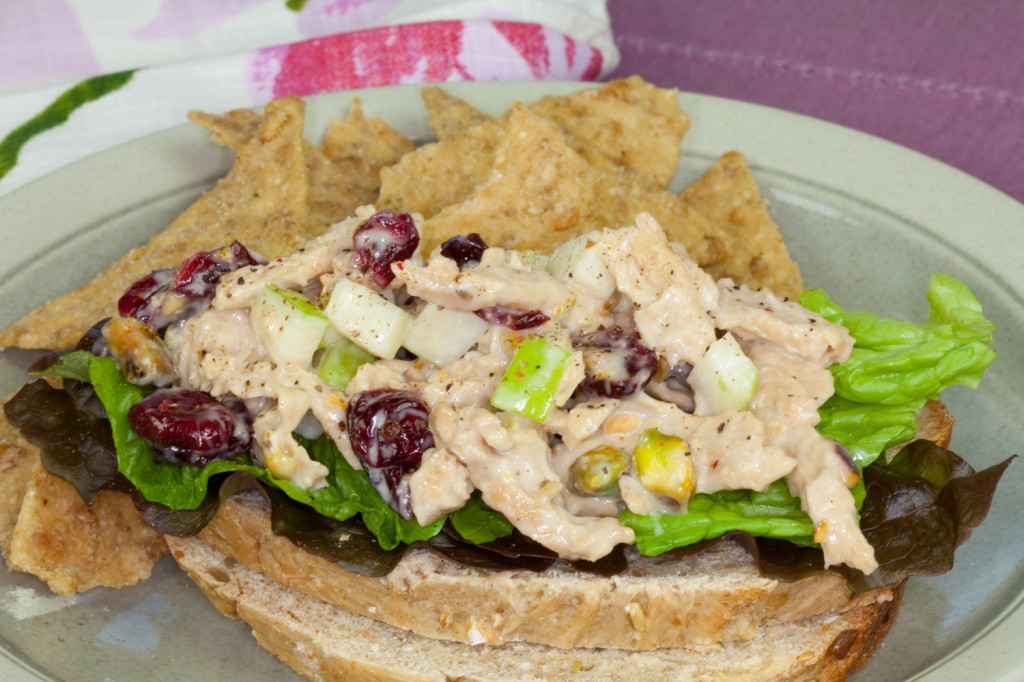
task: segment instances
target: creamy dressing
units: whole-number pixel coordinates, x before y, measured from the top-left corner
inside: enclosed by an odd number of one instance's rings
[[[844,562],[868,572],[874,568],[873,552],[858,528],[847,471],[832,442],[816,433],[817,409],[833,392],[829,365],[847,358],[853,342],[844,328],[819,319],[798,304],[724,280],[716,282],[667,239],[653,218],[642,213],[635,226],[589,234],[575,249],[598,257],[587,262],[587,283],[549,273],[542,258],[499,248],[487,248],[478,264],[462,268],[436,251],[425,259],[418,254],[391,267],[396,277],[383,294],[390,301],[402,301],[412,316],[427,303],[469,313],[494,306],[540,311],[550,319],[532,330],[512,331],[494,322],[470,351],[450,362],[384,359],[361,366],[343,392],[328,385],[311,368],[272,361],[250,322],[248,307],[267,285],[300,291],[316,288],[324,299],[343,278],[361,281],[350,265],[353,232],[374,210],[365,206],[296,255],[233,273],[222,281],[212,308],[167,333],[167,341],[183,384],[219,395],[233,394],[260,408],[254,423],[259,454],[274,473],[309,489],[323,485],[326,471],[290,435],[312,413],[352,466],[361,466],[344,432],[347,401],[362,391],[390,388],[414,392],[428,405],[434,443],[417,470],[403,479],[415,518],[424,525],[463,505],[474,489],[521,532],[565,558],[597,560],[634,535],[616,519],[624,507],[638,513],[685,511],[686,499],[669,499],[644,487],[631,454],[649,429],[684,440],[693,466],[696,493],[736,489],[762,490],[783,477],[815,524],[828,564]],[[758,386],[747,409],[697,416],[670,400],[674,390],[640,391],[621,398],[574,402],[573,391],[586,375],[583,352],[572,349],[572,339],[586,332],[615,325],[634,330],[665,366],[681,370],[700,361],[717,336],[731,331],[758,370]],[[546,423],[495,410],[489,402],[522,338],[539,335],[571,352]],[[601,493],[583,494],[573,483],[572,465],[582,454],[610,447],[630,460],[616,485]],[[617,379],[627,370],[620,357],[588,351],[596,372]]]

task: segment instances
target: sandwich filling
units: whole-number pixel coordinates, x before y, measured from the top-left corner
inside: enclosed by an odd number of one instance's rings
[[[598,560],[635,535],[620,519],[623,511],[654,517],[684,513],[694,496],[732,490],[764,491],[781,479],[810,519],[828,565],[843,563],[869,574],[876,566],[873,549],[860,530],[853,489],[860,472],[841,445],[818,431],[819,409],[834,393],[831,366],[849,359],[854,342],[848,331],[797,303],[704,273],[647,213],[632,226],[582,234],[544,255],[488,246],[474,235],[452,239],[430,254],[420,254],[414,218],[365,207],[290,257],[242,266],[221,278],[208,309],[169,324],[164,334],[165,386],[202,392],[231,404],[239,400],[250,423],[252,459],[275,477],[312,492],[328,485],[329,469],[305,448],[300,435],[326,434],[350,466],[365,470],[378,493],[399,515],[425,526],[466,505],[475,492],[520,532],[566,559]],[[115,341],[110,348],[123,366],[142,364]]]

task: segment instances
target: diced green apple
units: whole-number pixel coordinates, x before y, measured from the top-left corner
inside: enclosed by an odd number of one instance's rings
[[[699,415],[713,415],[732,410],[740,411],[746,409],[752,399],[758,383],[758,374],[756,366],[743,351],[731,333],[726,333],[723,337],[712,343],[704,355],[695,365],[688,378],[688,382],[694,393],[695,405],[695,413]]]
[[[599,298],[607,298],[614,293],[616,286],[615,280],[601,259],[594,245],[603,234],[599,231],[592,231],[561,244],[552,252],[547,264],[547,269],[549,273],[565,281],[573,282],[591,294]]]
[[[335,329],[358,346],[380,358],[392,359],[405,340],[412,318],[410,314],[369,288],[344,277],[336,283],[324,312]]]
[[[542,337],[530,337],[521,342],[506,371],[491,397],[490,404],[497,409],[522,415],[539,422],[545,422],[554,404],[559,384],[572,355],[570,351]]]
[[[313,355],[330,323],[324,313],[307,298],[300,293],[268,285],[256,298],[250,309],[250,315],[254,328],[264,343],[271,358],[278,362],[288,362],[304,367],[311,367]]]
[[[421,358],[436,362],[448,362],[460,358],[478,342],[489,329],[489,324],[474,313],[443,308],[430,302],[414,319],[410,325],[403,343],[405,348]]]

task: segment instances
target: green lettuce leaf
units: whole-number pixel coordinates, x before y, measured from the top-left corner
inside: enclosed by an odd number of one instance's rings
[[[769,537],[794,541],[806,541],[813,533],[813,522],[801,511],[799,499],[790,495],[784,481],[778,480],[761,493],[748,490],[724,491],[712,494],[697,494],[690,501],[686,513],[654,513],[641,515],[625,510],[619,514],[620,523],[634,530],[638,550],[645,555],[658,555],[675,548],[691,545],[703,540],[719,537],[731,531],[741,530],[755,536]]]
[[[449,518],[454,528],[463,539],[475,544],[483,544],[512,535],[515,529],[505,516],[490,507],[483,501],[479,491],[474,491],[468,502],[460,509],[450,514]]]
[[[92,360],[96,356],[84,350],[79,350],[60,355],[44,371],[34,372],[34,374],[54,376],[84,382],[90,382],[90,368]]]
[[[820,289],[806,291],[800,298],[801,304],[833,322],[844,325],[855,339],[855,346],[848,360],[832,367],[836,393],[821,409],[822,420],[817,430],[843,444],[862,468],[873,461],[886,449],[911,439],[915,430],[914,417],[927,400],[938,398],[942,390],[957,384],[976,387],[997,353],[991,347],[995,325],[985,317],[980,303],[964,283],[948,275],[935,272],[931,277],[927,295],[930,311],[926,322],[919,324],[880,317],[864,311],[847,312]]]
[[[690,501],[685,513],[657,513],[641,515],[625,510],[619,514],[620,523],[634,530],[637,547],[641,554],[652,556],[677,548],[720,537],[730,532],[741,531],[753,536],[786,540],[795,544],[810,545],[815,525],[802,510],[800,499],[790,494],[786,482],[780,479],[761,492],[746,490],[731,490],[708,494],[697,494]],[[865,490],[863,484],[858,484],[852,491],[858,508],[863,501]]]

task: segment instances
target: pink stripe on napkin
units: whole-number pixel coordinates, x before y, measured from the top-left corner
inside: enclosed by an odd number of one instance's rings
[[[519,22],[475,20],[471,21],[442,21],[383,27],[324,37],[256,51],[251,59],[255,100],[262,101],[289,95],[306,96],[342,90],[410,83],[426,83],[459,80],[528,80],[537,79],[594,80],[602,71],[603,57],[600,51],[544,26]]]

